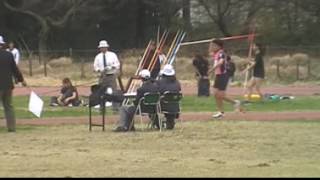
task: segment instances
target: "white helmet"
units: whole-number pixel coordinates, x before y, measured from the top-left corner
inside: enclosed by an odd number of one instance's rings
[[[150,71],[146,69],[144,69],[140,71],[139,76],[145,79],[147,79],[151,77]]]

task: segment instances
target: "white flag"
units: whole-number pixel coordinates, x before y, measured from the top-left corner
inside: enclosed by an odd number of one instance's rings
[[[32,91],[30,95],[29,102],[29,111],[31,112],[39,118],[41,117],[41,113],[42,113],[44,103],[42,99],[34,92]]]

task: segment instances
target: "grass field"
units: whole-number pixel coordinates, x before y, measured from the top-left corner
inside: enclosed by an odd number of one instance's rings
[[[270,122],[228,121],[211,121],[209,122],[189,122],[177,125],[177,129],[173,131],[159,132],[112,133],[109,129],[105,132],[97,131],[89,133],[86,126],[64,126],[34,127],[28,126],[20,127],[15,134],[6,133],[5,128],[0,128],[0,177],[7,177],[320,177],[320,137],[319,133],[320,121],[276,121]]]
[[[277,102],[268,101],[252,103],[245,106],[248,111],[259,111],[263,112],[270,111],[316,111],[320,109],[320,96],[313,96],[311,97],[297,97],[293,100],[285,100]],[[213,95],[208,98],[200,98],[193,96],[185,96],[181,102],[183,112],[214,112],[216,107]],[[88,112],[88,107],[52,107],[48,106],[50,97],[42,97],[45,102],[45,106],[43,114],[43,117],[72,117],[87,116]],[[14,98],[14,105],[16,112],[17,118],[34,118],[35,116],[28,111],[28,96],[19,96]],[[226,103],[226,111],[232,111],[233,109],[232,105]],[[0,117],[3,117],[2,107],[0,107]],[[94,115],[98,115],[99,110],[95,110]]]

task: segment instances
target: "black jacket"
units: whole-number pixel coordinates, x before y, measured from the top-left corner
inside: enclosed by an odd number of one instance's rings
[[[180,92],[181,90],[181,86],[179,82],[173,77],[168,77],[164,76],[158,81],[157,82],[159,89],[161,95],[167,91],[174,92]],[[176,112],[180,110],[180,109],[179,105],[175,104],[171,104],[163,105],[163,103],[162,102],[161,109],[165,111]]]
[[[13,79],[14,79],[16,83],[19,82],[23,82],[24,80],[24,79],[14,60],[14,59],[13,55],[9,52],[0,49],[0,91],[4,91],[9,90],[14,88]]]
[[[139,102],[139,101],[144,95],[144,94],[149,92],[152,93],[158,93],[159,91],[157,84],[152,82],[153,81],[149,80],[144,82],[143,83],[141,87],[137,89],[137,94],[136,98],[134,102],[134,105],[137,106]],[[155,108],[156,107],[151,107],[151,109],[147,108],[144,106],[142,106],[142,111],[145,112],[149,112],[149,110],[153,112],[154,112]]]

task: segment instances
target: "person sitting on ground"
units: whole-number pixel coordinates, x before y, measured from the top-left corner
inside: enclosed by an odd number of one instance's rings
[[[64,78],[62,81],[62,87],[60,93],[61,94],[57,97],[53,97],[52,96],[50,105],[53,106],[78,106],[82,103],[81,102],[79,99],[78,93],[76,87],[73,86],[71,80],[68,78]]]
[[[144,95],[146,93],[158,93],[159,91],[157,86],[152,80],[150,71],[146,69],[144,69],[140,71],[139,75],[143,83],[141,87],[137,89],[137,94],[132,106],[124,106],[120,107],[120,118],[118,126],[114,131],[115,132],[122,132],[133,131],[135,130],[134,125],[133,119],[140,100]],[[145,108],[143,105],[142,107],[142,113]]]
[[[175,72],[175,71],[172,65],[168,64],[167,65],[166,64],[161,72],[161,79],[156,82],[158,85],[161,96],[162,95],[166,92],[180,92],[181,90],[181,86],[180,82],[176,79]],[[178,113],[165,113],[166,121],[166,129],[170,129],[168,130],[174,129],[175,123],[175,119],[180,117]],[[179,108],[180,108],[178,104],[169,104],[165,105],[161,103],[161,110],[164,111],[175,112],[179,112]]]

